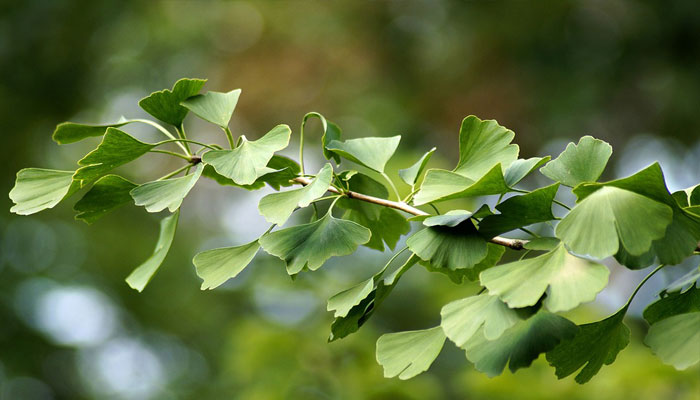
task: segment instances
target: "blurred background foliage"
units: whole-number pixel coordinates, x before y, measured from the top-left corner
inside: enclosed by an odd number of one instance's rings
[[[297,128],[304,113],[318,110],[343,128],[346,137],[404,135],[402,144],[390,167],[403,168],[432,146],[439,147],[431,165],[451,167],[456,159],[458,122],[469,113],[496,120],[515,131],[522,156],[557,155],[568,142],[588,133],[611,143],[616,150],[605,178],[620,177],[659,159],[672,191],[700,182],[700,8],[695,1],[540,2],[354,1],[315,2],[307,1],[25,1],[0,4],[0,131],[3,143],[1,193],[9,192],[18,169],[28,166],[70,169],[98,140],[58,148],[49,138],[58,121],[109,122],[122,116],[144,116],[136,101],[153,91],[169,87],[180,77],[207,77],[209,90],[244,89],[231,127],[254,138],[281,122]],[[201,291],[190,258],[199,250],[251,240],[267,228],[255,209],[261,195],[202,183],[185,202],[175,245],[157,276],[142,295],[128,288],[122,279],[151,252],[156,239],[158,218],[134,207],[122,209],[89,227],[73,220],[70,204],[27,218],[0,212],[0,399],[465,399],[618,399],[699,399],[700,369],[679,372],[660,363],[640,342],[647,328],[638,316],[662,285],[699,261],[698,257],[655,277],[634,302],[628,321],[635,335],[631,345],[585,387],[569,379],[558,381],[542,357],[529,369],[491,379],[473,370],[461,351],[448,344],[430,371],[408,382],[384,379],[374,359],[374,343],[381,332],[434,327],[444,303],[474,293],[473,285],[454,286],[445,278],[415,267],[370,322],[357,335],[326,345],[331,315],[324,310],[327,297],[367,277],[382,266],[388,255],[365,249],[356,256],[333,260],[319,272],[290,281],[280,261],[262,255],[240,276],[215,291]],[[611,284],[595,302],[568,316],[580,324],[606,315],[621,305],[645,272],[624,270],[610,262]],[[161,155],[153,155],[122,170],[139,183],[161,175],[174,166]],[[225,143],[222,134],[188,118],[189,135]],[[129,129],[146,140],[155,134],[148,129]],[[320,166],[320,155],[308,153],[310,168]],[[10,201],[3,195],[2,207],[9,211]]]

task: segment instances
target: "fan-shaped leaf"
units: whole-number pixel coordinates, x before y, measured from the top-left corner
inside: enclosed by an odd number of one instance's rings
[[[139,106],[151,115],[162,121],[177,127],[181,125],[188,112],[187,108],[183,107],[180,103],[188,98],[197,94],[205,84],[206,80],[200,79],[192,79],[184,78],[177,81],[174,85],[172,91],[168,89],[154,92],[139,101]]]
[[[88,224],[92,224],[101,217],[127,203],[131,202],[132,198],[129,192],[137,185],[118,175],[106,175],[98,180],[93,186],[74,206],[74,211],[78,212],[75,218],[82,220]]]
[[[607,284],[609,273],[608,269],[602,265],[588,262],[570,255],[561,244],[556,249],[537,257],[517,261],[495,267],[481,273],[480,278],[483,285],[487,287],[490,293],[498,296],[512,308],[521,308],[535,305],[546,291],[547,294],[543,304],[551,311],[556,312],[569,310],[585,302],[592,301],[595,297]]]
[[[402,380],[409,379],[427,370],[440,352],[445,340],[445,336],[440,326],[430,329],[384,334],[378,339],[376,356],[378,363],[384,367],[384,376],[389,378],[398,376]]]
[[[497,205],[496,209],[500,211],[500,214],[488,216],[481,220],[479,224],[479,232],[486,237],[493,237],[499,234],[523,227],[531,224],[553,220],[554,216],[551,211],[552,203],[557,192],[559,185],[557,182],[556,184],[541,188],[524,195],[512,197]]]
[[[126,282],[134,289],[140,292],[144,289],[164,260],[168,253],[172,243],[176,229],[179,217],[179,209],[175,213],[161,220],[159,237],[153,253],[150,258],[138,267],[126,278]]]
[[[439,226],[427,227],[410,236],[406,243],[409,249],[425,261],[430,263],[432,267],[454,270],[472,267],[483,260],[487,254],[487,242],[479,236],[471,221],[465,221],[455,227]]]
[[[579,141],[577,145],[573,143],[569,143],[564,151],[554,160],[550,162],[540,170],[542,174],[555,181],[560,182],[567,186],[573,187],[584,182],[595,182],[600,176],[604,170],[608,160],[612,153],[612,148],[608,143],[590,136],[584,136]]]
[[[505,193],[510,190],[504,180],[502,169],[500,164],[495,166],[477,181],[471,179],[451,171],[436,169],[429,169],[426,174],[420,190],[416,195],[414,199],[414,204],[419,205],[452,199],[471,197]]]
[[[454,301],[444,306],[441,311],[441,325],[447,337],[459,347],[463,347],[467,341],[483,326],[483,334],[487,340],[495,340],[505,331],[521,319],[515,310],[511,309],[496,296],[482,294]]]
[[[527,159],[517,159],[505,170],[504,175],[505,182],[509,187],[513,187],[533,171],[551,160],[550,156],[545,157],[535,157]]]
[[[371,137],[347,140],[343,142],[336,140],[331,141],[327,146],[327,150],[340,155],[342,157],[371,169],[382,174],[386,164],[393,155],[399,144],[401,136],[387,137],[389,138],[379,137]]]
[[[60,144],[67,144],[77,142],[89,137],[103,136],[108,128],[112,127],[115,128],[123,126],[133,121],[121,121],[116,123],[110,124],[95,125],[70,122],[64,122],[57,125],[52,137],[54,141]]]
[[[700,351],[698,351],[698,343],[700,343],[700,312],[693,312],[691,313],[679,314],[662,320],[652,325],[644,341],[661,360],[666,364],[674,366],[677,370],[683,370],[700,362]]]
[[[332,217],[329,212],[323,217],[311,223],[292,227],[269,233],[258,240],[265,251],[285,261],[289,275],[298,274],[305,267],[313,271],[321,267],[330,257],[348,255],[355,251],[359,245],[365,243],[370,239],[371,233],[368,229],[356,223]]]
[[[460,160],[454,171],[455,172],[474,181],[480,180],[482,176],[494,168],[498,163],[504,169],[517,159],[519,151],[518,145],[510,144],[515,134],[510,130],[500,125],[494,120],[481,120],[473,115],[465,118],[462,122],[459,135],[460,147]]]
[[[261,176],[276,171],[266,166],[276,151],[280,151],[288,145],[291,133],[291,129],[286,125],[278,125],[261,138],[255,141],[249,141],[244,138],[239,146],[232,150],[212,150],[204,154],[202,158],[203,162],[212,165],[219,174],[231,179],[238,185],[251,185]]]
[[[73,194],[78,188],[72,179],[74,172],[35,168],[26,168],[21,170],[17,173],[15,185],[8,195],[15,205],[11,207],[10,211],[20,215],[30,215],[48,208],[52,208],[62,200]]]
[[[143,184],[132,189],[130,193],[137,206],[144,206],[148,212],[159,212],[167,208],[173,213],[179,208],[183,200],[195,184],[201,175],[204,165],[198,164],[193,173],[181,177],[154,181]]]
[[[258,240],[240,246],[214,249],[205,251],[197,254],[193,259],[197,275],[203,279],[201,290],[209,289],[213,289],[224,283],[229,279],[237,276],[253,259],[260,247]]]
[[[190,97],[180,103],[182,106],[191,111],[199,117],[207,121],[226,129],[228,125],[239,98],[241,92],[240,88],[226,93],[210,91],[204,94]]]
[[[416,184],[432,155],[435,152],[436,148],[434,147],[424,154],[418,161],[408,168],[399,170],[399,175],[402,180],[407,184],[413,187]]]
[[[429,272],[437,272],[445,275],[453,282],[457,284],[462,284],[465,278],[468,280],[473,282],[478,280],[481,272],[487,269],[494,267],[500,260],[505,252],[505,247],[491,243],[487,243],[487,254],[485,258],[471,268],[465,268],[453,270],[442,268],[436,268],[429,263],[424,261],[420,262]]]

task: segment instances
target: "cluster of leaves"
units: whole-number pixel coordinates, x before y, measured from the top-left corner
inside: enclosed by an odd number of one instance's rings
[[[604,364],[611,364],[631,338],[623,320],[634,292],[625,306],[608,318],[579,326],[557,314],[591,301],[608,283],[609,270],[597,261],[611,256],[631,270],[659,265],[642,283],[665,265],[677,264],[696,253],[700,234],[700,185],[674,193],[668,192],[660,166],[656,163],[627,178],[597,183],[613,151],[608,143],[586,136],[568,146],[558,157],[520,159],[513,132],[493,121],[470,116],[463,120],[459,133],[459,161],[453,170],[426,169],[435,148],[398,174],[409,189],[403,199],[384,168],[400,144],[400,136],[342,140],[341,129],[318,113],[308,113],[302,120],[299,163],[275,153],[288,147],[292,129],[280,124],[256,140],[234,136],[228,125],[241,91],[199,93],[206,81],[182,78],[171,89],[155,92],[138,103],[150,115],[174,128],[174,133],[154,121],[137,119],[95,126],[67,122],[57,126],[52,138],[60,144],[74,143],[88,137],[102,136],[101,144],[78,161],[78,169],[65,171],[31,168],[20,170],[10,197],[15,204],[10,211],[24,215],[47,209],[87,187],[83,196],[75,204],[76,218],[91,223],[130,201],[152,213],[170,211],[161,223],[160,235],[152,256],[125,278],[131,287],[141,292],[162,264],[173,241],[183,200],[202,176],[223,184],[253,191],[268,185],[277,191],[262,198],[257,208],[271,226],[260,238],[243,245],[207,250],[192,259],[204,289],[213,289],[240,273],[261,249],[283,261],[290,276],[320,268],[331,257],[349,255],[362,245],[379,251],[394,250],[401,236],[411,233],[411,221],[419,226],[381,270],[366,280],[329,298],[327,307],[334,317],[329,340],[338,340],[358,330],[390,294],[406,271],[418,264],[459,284],[469,280],[483,287],[479,294],[448,303],[441,309],[441,325],[428,329],[385,334],[377,341],[377,359],[388,377],[410,378],[428,369],[448,338],[465,351],[467,359],[490,376],[500,375],[507,365],[512,372],[529,365],[543,353],[561,379],[576,372],[579,384],[589,381]],[[645,341],[661,360],[682,370],[700,361],[696,346],[700,338],[700,268],[663,290],[661,298],[646,309],[644,316],[651,326]],[[138,184],[109,172],[152,151],[184,159],[184,166],[154,181]],[[304,172],[304,127],[311,118],[319,119],[323,132],[321,147],[327,163],[313,176]],[[223,129],[230,148],[187,139],[184,121],[189,112]],[[434,204],[452,199],[476,198],[499,196],[494,210],[485,204],[474,211],[457,209],[440,214]],[[169,138],[157,143],[143,143],[118,128],[131,123],[149,123]],[[286,226],[294,211],[326,200],[330,203],[325,212],[316,212],[309,223]],[[537,170],[554,183],[532,191],[517,188],[520,181]],[[578,201],[572,209],[555,198],[560,190],[572,190]],[[551,236],[538,237],[527,228],[538,223],[551,226]],[[519,260],[498,265],[507,249],[525,252]],[[498,236],[518,229],[531,235],[530,241]],[[561,219],[553,216],[553,204],[569,211]],[[179,146],[181,153],[159,149],[166,144]],[[391,264],[402,257],[404,261],[395,269]],[[338,170],[349,161],[352,169]]]

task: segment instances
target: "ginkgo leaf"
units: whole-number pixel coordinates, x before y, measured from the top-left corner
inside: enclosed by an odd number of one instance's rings
[[[191,111],[197,116],[222,128],[227,128],[230,120],[239,98],[241,91],[239,88],[225,93],[210,91],[204,94],[192,96],[181,102],[180,104]]]
[[[580,325],[580,329],[573,338],[564,341],[546,354],[547,362],[556,368],[557,378],[562,379],[581,369],[575,378],[576,382],[583,385],[599,372],[603,365],[610,365],[615,361],[617,354],[627,346],[630,340],[630,330],[623,322],[623,318],[627,310],[626,306],[615,314],[601,321]]]
[[[500,213],[483,218],[479,224],[479,232],[486,237],[493,237],[502,233],[536,223],[549,221],[554,219],[551,209],[553,201],[558,189],[559,184],[558,183],[542,188],[541,188],[524,195],[512,197],[497,205],[496,208]]]
[[[419,192],[415,195],[414,202],[415,206],[429,203],[453,199],[506,193],[510,190],[506,184],[503,175],[502,169],[500,163],[488,171],[477,182],[471,179],[454,172],[438,169],[431,169],[427,171]]]
[[[332,168],[330,164],[326,164],[309,184],[303,187],[283,192],[269,194],[262,198],[259,203],[258,208],[262,216],[269,222],[280,226],[284,224],[297,207],[307,207],[314,200],[320,197],[327,191],[330,186],[332,178]]]
[[[434,147],[424,154],[418,161],[408,168],[399,170],[399,175],[402,180],[407,184],[413,187],[417,182],[436,148]]]
[[[144,206],[147,211],[152,213],[159,212],[167,208],[174,213],[180,206],[183,200],[195,184],[201,175],[204,166],[198,163],[193,173],[181,177],[159,180],[146,183],[138,186],[131,190],[130,194],[134,200],[137,206]]]
[[[652,325],[664,319],[675,315],[692,312],[700,311],[700,289],[692,286],[688,290],[684,291],[672,292],[664,291],[661,298],[645,308],[643,314],[644,319],[651,325]]]
[[[177,81],[174,85],[172,91],[168,89],[154,92],[139,101],[139,106],[151,115],[162,121],[177,127],[181,125],[188,112],[187,108],[183,107],[180,103],[189,98],[197,94],[206,83],[206,79],[192,79],[184,78]]]
[[[528,250],[545,251],[549,251],[555,249],[561,242],[558,238],[550,237],[540,237],[538,238],[533,238],[523,245],[524,248]]]
[[[509,187],[513,187],[533,171],[550,161],[551,157],[547,156],[545,157],[536,157],[525,159],[517,159],[504,171],[504,180]]]
[[[630,191],[611,186],[605,186],[586,197],[563,218],[556,228],[556,234],[574,253],[602,258],[616,254],[620,244],[632,255],[641,255],[649,250],[653,241],[662,238],[672,220],[672,209],[667,205]]]
[[[433,266],[428,262],[422,261],[421,263],[429,272],[437,272],[445,275],[453,282],[457,284],[461,284],[464,282],[465,278],[470,281],[477,281],[481,272],[495,266],[500,260],[505,252],[505,247],[491,243],[487,243],[487,253],[485,258],[471,268],[467,268],[452,270],[444,268],[437,268]]]
[[[483,335],[488,340],[495,340],[509,328],[521,319],[516,311],[510,308],[497,297],[485,293],[483,294],[469,297],[451,302],[444,306],[441,311],[441,326],[449,339],[459,347],[463,347],[467,341],[483,327]]]
[[[443,268],[454,270],[473,267],[487,256],[487,243],[476,231],[472,222],[467,220],[455,227],[441,226],[427,227],[417,232],[407,239],[406,246],[424,261],[428,262],[435,268]]]
[[[584,182],[595,182],[601,175],[612,153],[612,148],[608,143],[590,136],[584,136],[579,140],[578,144],[569,143],[564,151],[555,159],[540,169],[541,173],[551,179],[567,186],[573,187]]]
[[[132,201],[132,198],[129,192],[137,185],[118,175],[106,175],[98,180],[90,189],[73,207],[74,211],[78,212],[75,218],[91,224],[106,214]]]
[[[486,340],[482,328],[464,344],[467,359],[473,363],[477,370],[485,373],[490,377],[500,375],[507,364],[510,370],[514,372],[521,368],[529,367],[534,360],[538,358],[541,353],[545,353],[553,349],[562,341],[573,337],[578,332],[578,327],[570,321],[560,316],[542,310],[529,318],[518,322],[493,341]]]
[[[690,289],[694,287],[700,287],[700,266],[692,269],[686,274],[677,279],[667,286],[664,290],[666,292],[679,292],[683,293]]]
[[[281,187],[287,187],[295,184],[292,180],[298,176],[300,172],[300,166],[294,161],[286,157],[278,155],[274,155],[266,165],[272,172],[267,173],[258,178],[253,184],[247,185],[242,185],[236,184],[233,180],[218,173],[213,166],[206,164],[202,176],[212,179],[221,185],[225,185],[236,186],[248,190],[256,190],[262,188],[267,184],[275,190],[280,190]]]
[[[404,264],[386,277],[384,275],[388,265],[367,281],[361,283],[346,291],[342,292],[331,298],[333,303],[329,299],[328,310],[335,311],[338,315],[331,326],[331,334],[328,341],[332,341],[343,338],[357,331],[367,321],[396,286],[402,275],[418,261],[418,257],[413,254],[404,262]],[[373,287],[368,293],[365,286],[370,279],[373,283]]]
[[[172,243],[175,233],[179,217],[179,209],[175,213],[161,220],[159,237],[152,255],[129,275],[126,280],[130,287],[140,292],[144,289],[164,260],[168,253]]]
[[[276,152],[286,148],[289,142],[291,131],[288,125],[278,125],[261,138],[255,141],[249,141],[244,138],[239,146],[232,150],[214,150],[206,152],[201,159],[204,163],[212,165],[219,174],[231,179],[238,185],[251,185],[261,176],[276,171],[266,166]]]
[[[8,195],[15,205],[11,207],[10,211],[19,215],[29,215],[47,209],[52,208],[62,200],[68,197],[77,190],[77,185],[74,184],[72,177],[75,172],[35,168],[26,168],[21,170],[17,173],[15,185]]]
[[[133,121],[120,121],[120,122],[109,124],[85,124],[70,122],[64,122],[57,125],[52,136],[53,140],[59,144],[68,144],[80,141],[86,138],[91,137],[103,136],[109,127],[115,128],[123,126]]]
[[[432,216],[428,217],[423,220],[423,225],[429,227],[434,226],[438,226],[455,227],[465,221],[472,217],[473,214],[469,211],[456,209],[458,210],[451,210],[441,215]]]
[[[311,223],[296,226],[269,233],[261,237],[259,241],[265,251],[285,261],[288,273],[292,275],[299,273],[305,267],[312,271],[318,269],[331,257],[348,255],[355,251],[359,245],[365,243],[370,239],[371,233],[368,229],[354,222],[333,218],[329,211],[324,217]]]
[[[102,141],[97,148],[89,153],[78,162],[82,167],[77,170],[73,178],[81,184],[81,187],[93,182],[113,169],[136,159],[145,154],[155,147],[155,145],[142,142],[134,138],[121,130],[114,128],[108,128]]]
[[[494,120],[481,120],[473,115],[465,118],[462,122],[459,135],[459,149],[460,157],[459,162],[454,171],[455,172],[474,181],[480,180],[482,176],[494,168],[498,163],[504,169],[517,159],[519,151],[518,145],[510,144],[515,134],[510,130],[500,125]]]
[[[338,154],[342,157],[371,169],[382,174],[386,164],[395,152],[400,142],[401,136],[387,137],[389,138],[379,137],[371,137],[347,140],[343,142],[336,140],[331,141],[326,148],[334,153]]]
[[[664,319],[652,325],[644,341],[654,353],[663,363],[674,366],[677,370],[684,370],[700,362],[700,351],[698,351],[698,343],[700,343],[700,311],[675,315]]]
[[[310,112],[305,115],[302,121],[302,130],[308,120],[312,118],[318,118],[322,125],[322,129],[323,131],[321,140],[324,158],[330,161],[332,158],[339,165],[341,160],[339,155],[328,149],[328,144],[333,141],[341,139],[342,132],[339,126],[327,120],[324,116],[316,112]]]
[[[547,296],[544,300],[544,306],[551,311],[556,312],[570,310],[582,303],[592,301],[598,293],[607,285],[609,273],[608,269],[603,265],[586,261],[569,254],[562,244],[556,249],[534,258],[520,260],[488,269],[480,274],[481,283],[488,289],[490,294],[497,295],[512,308],[521,308],[535,305],[546,291]]]
[[[402,380],[409,379],[427,370],[440,352],[445,340],[445,335],[440,326],[430,329],[383,334],[377,341],[376,357],[379,364],[383,366],[385,377],[390,378],[398,376]]]
[[[224,283],[229,279],[235,277],[252,261],[260,247],[258,240],[240,246],[212,249],[196,254],[193,259],[197,275],[203,280],[200,290],[213,289]]]

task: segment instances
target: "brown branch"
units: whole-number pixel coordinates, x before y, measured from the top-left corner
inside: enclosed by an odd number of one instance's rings
[[[343,194],[349,198],[367,202],[395,209],[417,216],[426,216],[430,214],[405,203],[392,201],[351,191],[343,193],[336,188],[331,186],[327,191],[338,194]],[[493,243],[513,249],[518,250],[522,249],[527,240],[506,238],[497,236],[489,240]],[[311,182],[311,179],[306,177],[296,177],[294,181],[305,186]]]

